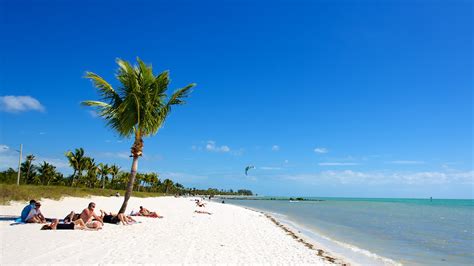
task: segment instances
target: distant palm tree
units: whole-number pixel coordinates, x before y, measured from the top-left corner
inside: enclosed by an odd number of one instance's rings
[[[173,181],[169,179],[165,179],[163,182],[163,185],[165,189],[165,193],[167,194],[171,191],[174,186],[174,185]]]
[[[51,181],[52,181],[56,178],[57,174],[55,168],[56,170],[56,167],[44,161],[43,164],[40,165],[38,169],[39,174],[39,178],[38,181],[43,185],[49,185]]]
[[[158,176],[158,175],[159,174],[151,172],[153,173],[148,173],[144,175],[146,175],[146,179],[149,187],[149,191],[151,191],[155,189],[159,181]]]
[[[140,186],[141,188],[142,183],[145,179],[145,175],[141,173],[138,173],[136,174],[135,185],[137,189],[137,191],[140,191]]]
[[[66,156],[68,160],[70,165],[73,169],[74,170],[73,174],[71,178],[71,186],[75,185],[76,176],[77,173],[79,180],[82,176],[82,172],[85,168],[86,160],[84,154],[84,149],[82,148],[76,148],[74,153],[70,151],[66,152],[65,156]]]
[[[32,165],[32,163],[35,159],[35,156],[31,154],[29,155],[27,155],[26,158],[27,171],[26,174],[26,182],[28,182],[29,178],[30,180],[29,176]]]
[[[92,188],[96,185],[98,181],[97,176],[99,172],[99,169],[97,164],[96,164],[94,159],[90,157],[84,157],[84,169],[87,170],[86,176],[83,177],[80,181],[88,187]]]
[[[87,72],[85,77],[90,79],[100,92],[101,101],[85,101],[81,104],[98,108],[99,115],[107,121],[107,125],[116,131],[121,137],[129,137],[134,136],[134,142],[131,148],[131,156],[133,160],[130,174],[123,203],[118,213],[124,213],[130,198],[138,169],[138,160],[143,152],[143,138],[149,136],[156,134],[163,124],[171,110],[172,105],[180,105],[185,103],[184,99],[190,94],[192,88],[196,84],[189,84],[183,88],[176,90],[169,98],[166,93],[169,83],[169,73],[166,71],[154,76],[151,65],[147,65],[137,57],[137,65],[133,66],[128,62],[117,58],[118,70],[116,77],[122,85],[116,90],[107,82],[103,78],[92,72]]]
[[[111,172],[111,168],[108,165],[108,164],[99,163],[98,168],[98,172],[101,178],[102,190],[103,188],[104,190],[106,181],[108,181],[108,176]]]
[[[110,181],[112,187],[114,184],[115,179],[117,175],[118,175],[120,171],[120,167],[114,164],[112,164],[109,169],[110,169],[111,180]]]

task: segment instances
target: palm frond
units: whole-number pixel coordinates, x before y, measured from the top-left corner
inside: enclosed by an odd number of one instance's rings
[[[86,100],[86,101],[81,102],[82,105],[95,107],[106,108],[111,108],[112,106],[110,104],[99,101]]]
[[[103,79],[103,78],[96,74],[92,72],[86,72],[86,74],[85,78],[87,78],[91,80],[94,85],[99,91],[103,100],[108,102],[112,104],[119,104],[121,103],[121,99],[120,97],[110,84]]]

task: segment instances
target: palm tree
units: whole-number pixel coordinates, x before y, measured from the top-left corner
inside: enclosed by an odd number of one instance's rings
[[[26,182],[28,182],[29,178],[30,171],[32,166],[32,162],[35,160],[35,156],[31,154],[29,155],[27,155],[26,158],[27,171],[26,174]]]
[[[56,167],[44,161],[43,164],[40,165],[38,169],[39,174],[39,179],[38,181],[43,185],[49,185],[51,181],[52,181],[56,178],[57,174],[55,168],[56,170]]]
[[[156,134],[163,124],[171,110],[172,105],[180,105],[185,103],[184,99],[189,96],[191,89],[196,84],[190,84],[176,91],[169,98],[166,93],[170,81],[168,72],[166,71],[154,76],[151,65],[147,65],[137,57],[137,65],[133,66],[128,62],[117,58],[118,70],[116,77],[121,84],[116,91],[108,82],[93,72],[87,72],[85,77],[92,81],[95,87],[99,90],[102,101],[85,101],[81,104],[98,108],[100,116],[106,120],[108,126],[117,131],[118,134],[123,137],[130,137],[134,136],[134,142],[131,148],[132,165],[130,174],[123,203],[118,213],[124,213],[131,195],[138,168],[138,160],[143,152],[143,138],[149,136]]]
[[[108,164],[99,163],[98,168],[98,172],[101,178],[102,190],[103,188],[104,190],[106,181],[108,181],[108,176],[111,172],[111,168],[108,165]]]
[[[140,187],[142,186],[142,182],[145,181],[145,175],[141,173],[138,173],[136,174],[135,185],[137,189],[137,191],[140,191]]]
[[[118,175],[120,171],[120,167],[114,164],[112,164],[109,169],[110,170],[111,180],[110,179],[111,186],[113,186],[116,176]]]
[[[96,183],[98,182],[97,175],[99,171],[98,166],[95,162],[93,158],[89,157],[84,157],[84,167],[87,172],[85,177],[82,178],[84,179],[79,181],[81,181],[87,186],[91,188],[95,187]]]
[[[148,190],[151,191],[155,188],[159,180],[158,178],[158,174],[151,172],[153,173],[149,173],[145,174],[146,178],[146,182],[148,183]]]
[[[173,181],[169,179],[165,179],[163,182],[163,185],[165,189],[165,193],[168,194],[171,189],[172,189],[174,185]]]
[[[82,148],[76,148],[74,153],[70,151],[66,152],[65,155],[68,158],[70,166],[72,167],[74,171],[72,176],[71,177],[71,186],[75,185],[76,175],[77,173],[78,175],[79,180],[82,176],[82,172],[85,168],[86,158],[84,155],[84,149]]]

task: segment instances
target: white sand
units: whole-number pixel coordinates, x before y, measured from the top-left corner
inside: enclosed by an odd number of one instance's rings
[[[172,263],[187,264],[217,263],[244,264],[307,264],[330,265],[331,263],[318,256],[316,251],[310,249],[294,239],[262,214],[236,206],[211,202],[204,208],[197,208],[191,198],[181,198],[163,197],[159,198],[130,198],[127,213],[137,209],[141,205],[166,217],[162,219],[140,217],[135,218],[142,223],[127,226],[107,224],[99,231],[64,230],[50,231],[40,230],[41,224],[27,224],[10,226],[11,221],[0,221],[0,241],[1,249],[0,264],[120,264],[155,263],[166,264]],[[90,198],[66,198],[60,201],[43,200],[41,210],[46,217],[63,218],[72,210],[80,213],[92,200],[97,206],[97,213],[100,209],[117,212],[124,198],[108,197],[92,197]],[[0,215],[19,215],[26,203],[14,203],[9,206],[0,206]],[[193,213],[198,209],[209,211],[212,215]]]

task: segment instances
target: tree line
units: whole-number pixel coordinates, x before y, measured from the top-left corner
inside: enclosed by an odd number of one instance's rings
[[[65,176],[55,168],[57,167],[45,161],[35,164],[36,158],[34,155],[27,155],[25,161],[21,163],[20,172],[20,184],[40,185],[47,186],[51,185],[60,186],[82,187],[121,190],[127,189],[130,173],[122,171],[118,165],[114,164],[107,164],[96,162],[94,158],[86,156],[83,148],[78,148],[73,151],[66,152],[65,155],[73,171],[71,175]],[[139,191],[172,194],[216,195],[252,195],[252,191],[245,189],[240,189],[235,191],[231,189],[227,190],[212,188],[205,189],[187,188],[180,184],[168,178],[162,178],[158,173],[152,172],[150,173],[137,173],[133,186],[133,191]],[[0,173],[0,182],[12,184],[16,182],[18,173],[15,169],[10,168]]]

